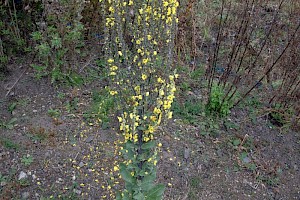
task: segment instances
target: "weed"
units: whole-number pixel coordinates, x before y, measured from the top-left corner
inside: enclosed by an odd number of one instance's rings
[[[225,120],[224,123],[224,125],[227,131],[230,130],[234,130],[232,129],[236,130],[239,130],[240,126],[237,124],[231,121],[227,120]]]
[[[10,120],[6,122],[4,121],[0,121],[0,128],[2,128],[13,129],[15,124],[17,120],[17,118],[14,118],[10,119]]]
[[[67,79],[68,80],[67,85],[74,86],[79,86],[83,84],[84,82],[84,80],[82,76],[74,72],[71,72],[66,75]]]
[[[48,67],[39,65],[33,64],[31,64],[31,66],[35,71],[35,78],[39,80],[40,79],[43,77],[47,76],[48,75],[48,71],[47,73],[46,68]]]
[[[172,106],[172,110],[174,113],[174,115],[181,118],[186,122],[190,124],[196,124],[198,121],[198,117],[204,115],[203,108],[204,107],[201,101],[200,100],[193,97],[188,96],[183,103],[179,103],[176,99],[174,102]]]
[[[15,102],[11,103],[8,107],[8,111],[11,113],[16,109],[17,103],[18,102]]]
[[[28,154],[26,155],[25,155],[21,158],[21,162],[26,166],[32,165],[31,164],[33,161],[34,160],[32,156]]]
[[[53,137],[55,134],[54,132],[50,130],[46,130],[45,128],[41,127],[30,127],[26,135],[34,142],[41,142],[47,139],[51,136]]]
[[[191,87],[189,83],[187,82],[183,82],[182,84],[181,82],[180,89],[184,92],[186,92],[191,90]]]
[[[25,187],[32,185],[31,184],[29,180],[25,178],[20,179],[18,182],[20,185],[20,186]]]
[[[195,189],[200,187],[201,183],[201,179],[198,177],[192,177],[190,181],[190,186]]]
[[[58,92],[57,97],[60,99],[64,99],[66,96],[66,94],[62,92]]]
[[[0,174],[0,183],[5,182],[7,182],[9,178],[8,176],[5,176],[1,174],[1,171]]]
[[[71,100],[66,102],[65,107],[68,113],[70,113],[78,109],[78,105],[79,99],[76,97],[72,99]]]
[[[43,76],[50,75],[51,83],[67,81],[67,84],[74,85],[80,85],[83,81],[79,75],[75,73],[77,65],[76,59],[80,56],[80,48],[83,47],[83,35],[84,27],[80,20],[82,16],[80,16],[84,5],[80,2],[71,1],[74,3],[68,3],[64,1],[55,2],[55,5],[48,3],[43,3],[44,13],[46,16],[46,22],[48,26],[41,28],[40,31],[35,31],[30,35],[35,43],[35,51],[41,65],[31,65],[36,71],[36,75],[39,79]],[[64,10],[61,12],[57,12],[54,7],[58,7]]]
[[[48,115],[51,117],[56,118],[60,116],[61,115],[60,110],[56,109],[49,109],[48,111]]]
[[[191,71],[190,77],[191,75],[191,79],[196,80],[203,76],[205,71],[204,70],[203,68],[199,68],[197,69],[192,72]]]
[[[27,98],[23,98],[18,100],[17,103],[17,105],[22,107],[26,107],[30,100],[28,97]]]
[[[293,112],[290,107],[290,109],[284,109],[284,107],[280,104],[275,104],[275,105],[272,109],[268,116],[271,123],[276,126],[281,127],[288,124],[289,123],[287,119],[288,117],[293,115]]]
[[[89,121],[91,121],[94,119],[98,119],[98,121],[100,121],[102,125],[102,128],[106,129],[109,128],[110,118],[110,114],[112,113],[115,106],[114,98],[111,96],[107,90],[103,90],[99,92],[96,92],[96,91],[92,93],[92,97],[93,101],[88,111],[84,113],[84,117]]]
[[[230,109],[233,107],[233,103],[232,100],[228,100],[226,99],[224,89],[220,86],[216,84],[213,84],[210,95],[209,100],[206,106],[206,113],[214,115],[217,115],[222,117],[226,116],[230,113]]]
[[[217,119],[212,118],[208,116],[206,116],[205,119],[204,119],[201,121],[199,123],[201,130],[200,134],[206,136],[204,135],[209,135],[213,137],[218,137],[220,132],[219,129],[220,131],[219,123]]]
[[[0,143],[2,143],[2,144],[5,148],[10,149],[19,150],[20,148],[19,144],[18,144],[14,142],[10,139],[6,138],[0,138]]]

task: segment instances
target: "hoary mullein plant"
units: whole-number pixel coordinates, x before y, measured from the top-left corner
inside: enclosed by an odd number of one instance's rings
[[[175,0],[130,0],[126,1],[118,0],[101,0],[103,12],[106,13],[105,26],[105,33],[106,45],[105,49],[111,82],[110,87],[110,94],[118,99],[120,103],[121,114],[118,118],[120,125],[119,129],[124,136],[124,140],[120,143],[120,154],[124,157],[124,162],[114,167],[115,171],[118,171],[125,183],[125,189],[117,194],[116,199],[162,199],[163,194],[165,187],[163,184],[155,184],[156,174],[156,166],[158,161],[157,150],[161,145],[155,142],[157,130],[158,126],[166,119],[172,118],[171,105],[174,99],[175,87],[175,79],[179,76],[171,69],[173,54],[174,40],[177,23],[177,8],[180,4]]]

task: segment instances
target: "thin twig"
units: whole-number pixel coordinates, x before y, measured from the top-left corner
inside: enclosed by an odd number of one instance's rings
[[[15,82],[8,90],[8,91],[5,96],[6,98],[8,96],[11,91],[15,86],[24,74],[27,70],[27,68],[26,68]]]

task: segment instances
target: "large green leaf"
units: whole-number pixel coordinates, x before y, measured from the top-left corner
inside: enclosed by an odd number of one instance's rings
[[[158,184],[156,185],[147,192],[146,196],[146,200],[161,200],[165,189],[165,186],[162,184]]]
[[[139,192],[133,196],[133,199],[138,200],[145,200],[145,196],[140,192]]]
[[[147,149],[151,149],[151,148],[155,147],[155,143],[156,145],[155,141],[150,141],[146,143],[145,142],[142,146],[142,149],[147,150]]]
[[[122,200],[122,197],[120,192],[117,192],[116,196],[116,200]]]
[[[156,178],[156,174],[154,173],[150,174],[149,174],[145,176],[144,177],[142,181],[141,188],[142,186],[143,190],[147,191],[151,189],[152,188],[146,188],[144,187],[149,186],[149,184],[151,185],[154,181]]]
[[[123,163],[121,163],[120,166],[120,173],[122,177],[125,181],[130,183],[132,184],[134,183],[134,179],[131,175],[131,174],[127,169],[125,164]]]

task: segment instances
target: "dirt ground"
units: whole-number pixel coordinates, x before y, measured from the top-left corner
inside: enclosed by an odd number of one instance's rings
[[[0,81],[0,120],[6,124],[0,130],[0,199],[113,199],[114,191],[121,188],[121,181],[112,169],[120,158],[116,152],[116,141],[119,137],[113,127],[102,127],[94,123],[87,122],[82,113],[88,109],[92,101],[91,91],[102,89],[101,83],[84,85],[79,88],[55,87],[51,85],[47,79],[36,80],[32,71],[24,64],[21,68],[15,65],[10,67],[11,73]],[[188,124],[176,117],[165,126],[161,127],[157,138],[163,145],[160,153],[161,157],[158,164],[158,181],[167,185],[164,199],[176,200],[193,199],[207,200],[232,199],[236,200],[257,199],[270,199],[285,200],[300,199],[300,133],[291,131],[281,132],[279,128],[271,124],[265,116],[256,116],[254,120],[249,120],[249,111],[247,107],[241,107],[233,110],[227,121],[231,121],[231,126],[221,123],[217,135],[213,136],[202,134],[204,130],[200,126]],[[60,110],[59,117],[49,116],[49,110]],[[67,107],[74,99],[78,100],[72,110]],[[13,89],[5,96],[13,84]]]

